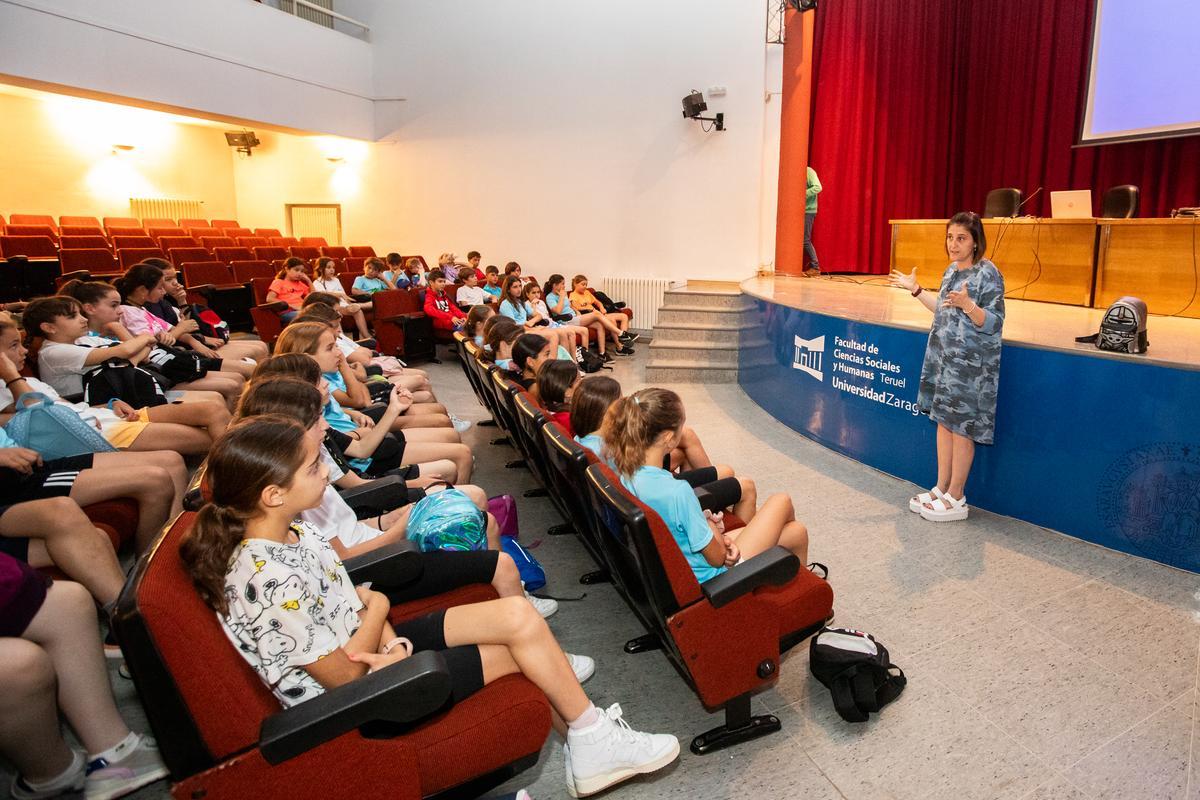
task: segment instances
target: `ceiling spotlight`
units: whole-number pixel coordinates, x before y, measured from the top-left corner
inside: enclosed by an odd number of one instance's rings
[[[801,13],[807,11],[815,10],[818,4],[818,0],[788,0],[789,4],[796,10]]]

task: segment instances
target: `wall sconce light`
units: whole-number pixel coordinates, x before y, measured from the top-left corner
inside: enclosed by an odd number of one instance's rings
[[[339,165],[345,162],[345,158],[340,156],[330,156],[325,159],[335,165]]]
[[[111,146],[113,154],[118,155],[129,153],[135,149],[134,145],[124,144],[115,144]]]

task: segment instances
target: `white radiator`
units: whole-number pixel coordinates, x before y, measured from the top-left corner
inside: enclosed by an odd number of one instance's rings
[[[164,198],[130,198],[129,202],[131,215],[140,219],[153,218],[169,218],[175,220],[189,218],[198,219],[207,218],[204,210],[202,201]]]
[[[324,237],[331,246],[341,245],[341,208],[339,204],[287,204],[286,208],[289,224],[289,235],[296,237]]]
[[[664,302],[664,293],[670,288],[671,282],[665,279],[618,277],[600,277],[596,287],[607,294],[614,302],[625,302],[634,313],[632,327],[642,330],[652,329],[657,322],[658,312]]]

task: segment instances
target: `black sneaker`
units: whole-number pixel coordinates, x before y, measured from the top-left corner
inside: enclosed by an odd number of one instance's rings
[[[599,355],[605,363],[609,363],[614,360],[612,356],[606,352]]]
[[[615,351],[617,355],[625,356],[629,356],[634,354],[634,349],[630,347],[626,346],[619,346]]]
[[[629,345],[641,338],[639,334],[628,331],[626,331],[619,335],[619,340],[624,344]]]

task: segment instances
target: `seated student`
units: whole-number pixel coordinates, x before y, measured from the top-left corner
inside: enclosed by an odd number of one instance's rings
[[[529,320],[548,319],[548,328],[560,334],[567,333],[569,337],[565,346],[569,353],[573,354],[575,361],[580,362],[584,360],[583,353],[589,346],[589,328],[558,321],[553,318],[542,297],[542,289],[534,282],[529,282],[523,290],[524,304]],[[597,347],[603,352],[603,339],[601,338]]]
[[[439,256],[437,269],[440,270],[448,282],[452,284],[458,281],[459,272],[462,267],[467,266],[457,262],[455,254],[451,253],[443,253]]]
[[[570,410],[573,391],[578,384],[581,376],[575,365],[570,362],[553,359],[542,362],[536,373],[536,386],[539,403],[549,414],[550,419],[560,424],[567,431],[568,435],[574,437],[570,419]]]
[[[331,480],[338,488],[349,489],[362,485],[369,479],[392,475],[402,478],[411,489],[422,488],[441,482],[455,482],[458,475],[458,465],[449,459],[435,459],[416,464],[402,464],[406,449],[403,439],[391,434],[381,425],[358,427],[330,396],[328,382],[323,378],[314,358],[297,352],[272,356],[260,363],[251,384],[291,378],[296,378],[316,388],[321,396],[325,441],[331,465],[336,465],[338,474]]]
[[[523,297],[523,283],[518,275],[508,275],[504,282],[503,295],[504,299],[499,304],[498,313],[509,318],[530,332],[536,332],[551,341],[557,346],[563,347],[568,353],[572,353],[574,348],[574,335],[562,329],[554,329],[550,327],[550,320],[536,313],[531,315],[526,308]]]
[[[294,323],[283,331],[276,343],[276,353],[302,353],[314,357],[331,386],[331,393],[338,403],[349,409],[364,409],[372,419],[379,414],[369,410],[374,404],[369,390],[354,372],[336,345],[336,336],[327,324],[314,322]],[[409,438],[420,441],[439,442],[459,442],[460,438],[444,406],[438,403],[416,403],[412,393],[399,386],[402,391],[402,416],[392,424],[391,431],[407,430],[424,432]]]
[[[382,275],[386,280],[392,282],[397,289],[406,289],[410,287],[410,283],[407,274],[404,269],[402,256],[398,253],[392,252],[386,255],[385,260],[385,269]]]
[[[316,259],[313,274],[313,291],[327,293],[336,298],[337,302],[333,305],[340,315],[353,317],[360,339],[371,339],[371,333],[366,321],[364,312],[372,309],[371,302],[356,302],[347,295],[341,282],[338,278],[336,263],[332,258],[322,257]]]
[[[627,346],[637,339],[638,335],[628,331],[629,317],[625,314],[618,311],[609,313],[588,287],[588,279],[583,275],[576,275],[572,280],[572,288],[568,298],[570,304],[573,310],[580,314],[594,313],[605,316],[617,326],[625,336],[623,341]]]
[[[355,374],[364,382],[374,375],[385,375],[388,382],[412,391],[414,403],[436,403],[427,375],[424,371],[401,365],[397,360],[395,364],[389,362],[387,372],[380,366],[373,363],[374,355],[372,351],[352,340],[342,331],[339,314],[330,303],[323,301],[334,298],[322,292],[313,292],[305,301],[300,315],[294,322],[317,322],[329,326],[335,335],[338,349],[342,352]]]
[[[716,512],[731,506],[740,519],[747,522],[757,510],[757,488],[752,479],[735,476],[733,468],[725,464],[711,465],[679,471],[670,468],[676,452],[682,448],[678,445],[662,464],[675,477],[696,489],[705,511]],[[570,412],[571,428],[576,441],[607,460],[608,456],[600,432],[602,422],[607,412],[621,396],[621,385],[609,376],[594,375],[583,378],[575,387],[571,395]],[[695,432],[685,424],[681,431],[681,440],[689,438],[699,442]]]
[[[289,308],[280,314],[282,321],[286,324],[291,322],[298,314],[304,299],[313,289],[312,281],[306,273],[306,265],[303,259],[296,257],[286,259],[283,267],[269,285],[265,302],[272,303],[279,301],[286,303]]]
[[[171,325],[142,307],[147,302],[160,300],[165,294],[162,270],[152,265],[138,264],[129,268],[124,275],[115,279],[113,285],[120,295],[119,318],[108,325],[108,330],[99,331],[103,335],[112,334],[123,341],[133,336],[152,334],[160,346],[188,348],[197,342],[187,333],[180,342],[170,333]],[[218,357],[214,362],[205,362],[208,372],[203,377],[175,384],[180,389],[216,391],[224,397],[231,408],[253,367],[241,361],[228,362]]]
[[[384,276],[385,266],[383,261],[377,257],[370,257],[363,263],[363,274],[356,277],[352,285],[352,292],[357,297],[369,297],[381,291],[398,288]]]
[[[464,269],[460,274],[461,281],[456,294],[455,302],[464,312],[469,311],[472,307],[484,304],[487,296],[479,285],[479,279],[474,270]]]
[[[513,261],[509,261],[505,266],[503,273],[503,277],[501,281],[502,286],[506,284],[509,278],[514,276],[521,281],[522,287],[527,282],[522,276],[522,269],[520,263]]]
[[[415,257],[410,257],[405,261],[404,268],[410,288],[419,288],[427,285],[423,272],[421,259]]]
[[[485,363],[493,363],[502,370],[509,372],[519,372],[512,361],[512,345],[522,336],[526,335],[524,328],[505,316],[498,315],[485,323],[485,346],[482,355]]]
[[[217,613],[231,643],[284,706],[292,706],[426,649],[441,652],[449,670],[452,695],[459,702],[503,675],[522,673],[545,693],[555,711],[555,727],[565,735],[570,794],[588,796],[636,774],[656,771],[674,760],[679,750],[675,736],[636,733],[622,721],[619,706],[602,713],[588,701],[571,663],[536,610],[523,598],[514,596],[436,611],[393,627],[387,621],[390,599],[375,590],[353,586],[340,560],[318,532],[295,518],[321,501],[327,478],[316,445],[299,424],[281,417],[263,418],[233,427],[208,458],[212,500],[199,514],[179,553],[202,599]],[[264,605],[249,600],[249,587],[286,585],[300,603]],[[283,634],[298,645],[282,653],[270,642]]]
[[[540,367],[545,363],[556,359],[556,347],[550,340],[538,334],[528,333],[519,337],[512,345],[512,362],[517,374],[511,378],[528,391],[535,399],[539,398],[536,382],[536,376]],[[575,362],[568,362],[573,366]]]
[[[478,282],[482,283],[485,279],[484,273],[480,266],[482,260],[479,251],[472,250],[467,253],[467,265],[476,275]]]
[[[489,265],[485,271],[484,285],[482,287],[489,303],[498,304],[502,298],[502,291],[501,280],[498,268],[494,265]]]
[[[569,324],[590,328],[596,332],[598,351],[607,360],[612,360],[605,352],[605,332],[612,340],[619,354],[636,339],[633,335],[623,330],[603,313],[591,312],[579,314],[568,301],[568,295],[565,289],[565,280],[562,275],[552,274],[543,287],[545,303],[550,314],[567,316],[572,318]]]
[[[661,467],[665,458],[678,442],[685,419],[683,405],[678,395],[669,389],[648,388],[617,400],[606,414],[601,428],[606,454],[626,488],[663,518],[700,583],[711,579],[738,563],[780,545],[794,552],[803,563],[807,563],[808,535],[805,526],[796,519],[792,502],[786,494],[773,494],[742,528],[727,533],[706,517],[692,488]]]
[[[163,297],[157,302],[145,302],[143,308],[172,325],[171,333],[178,340],[181,334],[190,334],[197,344],[192,347],[202,356],[235,361],[249,359],[254,362],[269,356],[269,349],[262,340],[249,338],[230,339],[202,335],[195,320],[188,316],[181,316],[181,309],[185,310],[193,308],[187,298],[187,290],[179,281],[179,273],[175,266],[164,259],[149,258],[141,262],[159,267],[163,272]],[[76,282],[72,281],[61,288],[59,293],[75,296],[67,287]],[[83,302],[81,297],[75,298]]]
[[[482,348],[485,342],[483,332],[485,323],[497,315],[491,305],[479,304],[472,307],[468,313],[463,330],[464,334],[478,347]]]
[[[186,455],[206,453],[214,440],[223,433],[228,424],[230,417],[224,403],[215,400],[161,405],[151,408],[135,409],[123,401],[115,400],[108,406],[91,407],[84,403],[68,403],[48,384],[33,378],[25,378],[19,374],[24,365],[27,352],[18,328],[9,316],[0,313],[0,374],[11,376],[0,390],[0,424],[6,423],[15,411],[15,399],[27,392],[41,392],[53,401],[73,410],[87,423],[97,429],[111,445],[121,450],[144,451],[167,450]]]
[[[153,737],[132,733],[117,709],[109,679],[92,601],[84,587],[70,581],[51,581],[0,552],[0,687],[0,753],[17,768],[10,796],[16,798],[49,798],[80,791],[88,798],[119,798],[169,775]],[[61,735],[60,715],[66,719],[85,751],[78,750]]]
[[[435,269],[429,273],[428,280],[429,290],[425,293],[424,308],[424,313],[431,318],[433,329],[443,331],[455,331],[460,330],[465,322],[465,312],[455,304],[451,302],[446,292],[447,279],[441,271]]]

